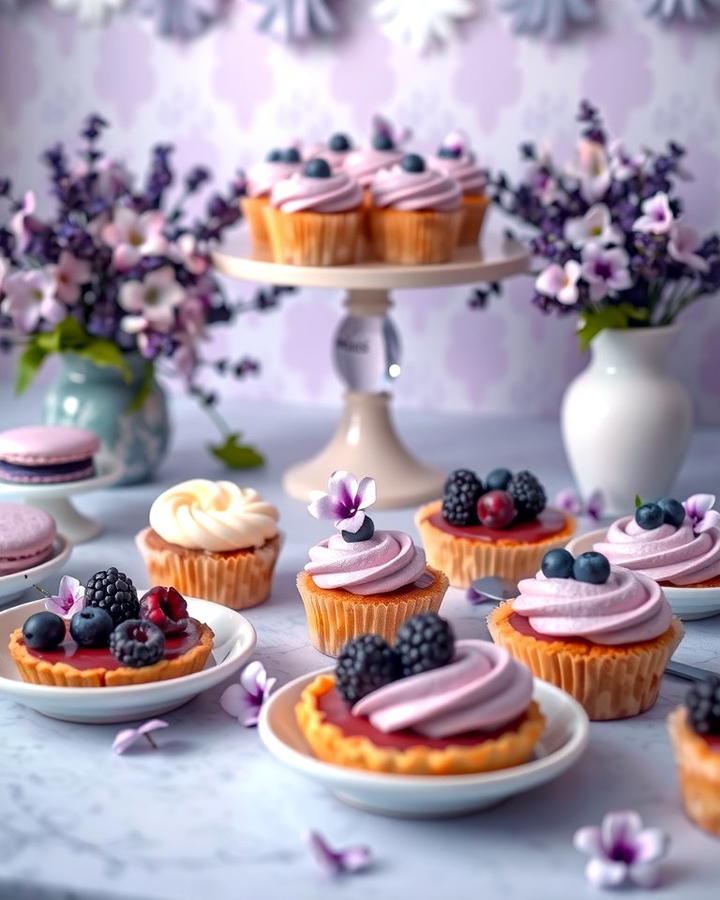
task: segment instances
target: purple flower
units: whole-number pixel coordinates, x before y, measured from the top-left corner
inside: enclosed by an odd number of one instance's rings
[[[670,230],[674,221],[674,215],[672,211],[667,193],[663,192],[658,192],[648,199],[644,201],[641,208],[643,215],[636,219],[633,225],[634,230],[644,233],[659,235],[667,234]]]
[[[600,490],[593,491],[588,498],[587,503],[583,503],[583,501],[579,494],[572,488],[568,488],[559,492],[556,496],[553,504],[558,508],[567,513],[574,516],[585,516],[597,522],[601,517],[604,506],[604,496]]]
[[[412,136],[412,132],[408,127],[399,128],[395,126],[386,118],[378,114],[374,114],[372,118],[372,131],[374,137],[379,137],[388,138],[396,148],[408,141]]]
[[[246,727],[252,727],[257,725],[261,709],[269,697],[277,678],[269,678],[263,664],[257,660],[246,666],[241,673],[240,682],[229,686],[221,695],[220,704],[225,712],[238,719],[240,723]]]
[[[590,298],[595,302],[603,299],[610,293],[624,290],[632,286],[632,281],[629,269],[629,258],[627,252],[621,248],[604,248],[595,243],[589,243],[582,250],[582,274],[590,286]]]
[[[581,265],[575,260],[570,260],[563,265],[553,263],[541,272],[535,283],[535,288],[539,293],[557,300],[561,304],[571,306],[577,303],[579,295],[577,286],[581,273]]]
[[[364,845],[357,845],[338,850],[333,849],[319,832],[311,830],[307,832],[307,839],[310,849],[319,865],[329,874],[335,876],[343,874],[351,874],[366,870],[372,865],[372,854],[370,848]]]
[[[134,334],[150,329],[166,333],[171,329],[175,320],[175,310],[184,300],[186,293],[176,280],[173,268],[169,266],[164,266],[147,274],[142,281],[132,280],[125,282],[120,289],[118,301],[122,309],[133,314],[122,319],[121,327],[129,333]]]
[[[112,221],[103,227],[101,233],[102,239],[113,248],[113,262],[116,268],[122,271],[135,266],[143,256],[165,253],[167,246],[167,242],[164,236],[165,218],[161,212],[154,210],[139,214],[127,207],[120,207],[115,210]]]
[[[666,855],[669,845],[669,837],[658,828],[644,828],[638,812],[628,810],[607,813],[600,826],[586,826],[576,831],[573,841],[575,848],[591,857],[584,871],[589,882],[596,887],[607,888],[616,887],[629,882],[645,888],[656,887],[659,882],[659,862]]]
[[[66,575],[60,579],[58,594],[47,597],[45,604],[46,609],[64,618],[69,619],[76,613],[81,611],[85,606],[85,590],[77,578]]]
[[[77,259],[70,252],[62,251],[57,264],[50,269],[56,284],[56,291],[58,299],[69,306],[76,303],[80,297],[81,287],[89,281],[91,276],[90,266],[87,261]]]
[[[328,492],[324,493],[316,491],[312,492],[308,510],[312,516],[318,519],[334,520],[336,528],[340,531],[347,531],[351,533],[357,533],[363,525],[365,518],[364,510],[376,503],[376,485],[374,479],[367,477],[362,478],[359,483],[355,476],[344,470],[338,470],[331,475],[328,482]]]
[[[14,272],[6,278],[3,286],[5,297],[0,306],[1,311],[12,318],[15,327],[26,333],[36,330],[42,320],[52,324],[58,324],[67,314],[67,309],[57,298],[56,285],[50,273],[42,269],[30,269],[32,270]]]
[[[136,728],[129,728],[121,731],[116,735],[111,748],[119,755],[123,753],[138,741],[142,736],[146,739],[153,749],[157,749],[157,745],[151,736],[151,732],[163,728],[169,727],[169,723],[163,720],[157,719],[152,719]]]
[[[692,523],[694,533],[699,534],[712,528],[716,528],[720,527],[720,513],[711,508],[714,506],[716,499],[715,495],[709,494],[696,494],[689,497],[683,504],[687,515],[690,519]]]
[[[458,157],[463,156],[467,154],[470,146],[467,134],[461,130],[457,129],[450,132],[442,141],[441,148],[448,150]]]

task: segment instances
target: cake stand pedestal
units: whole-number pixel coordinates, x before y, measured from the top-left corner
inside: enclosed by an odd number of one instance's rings
[[[378,488],[378,507],[392,508],[415,505],[441,494],[445,474],[415,458],[397,434],[390,411],[391,394],[384,387],[400,375],[399,339],[388,313],[392,306],[389,291],[498,281],[527,270],[529,259],[526,248],[517,242],[493,236],[485,238],[482,246],[461,248],[451,263],[416,266],[405,266],[373,261],[344,266],[328,267],[295,266],[275,263],[269,254],[251,248],[246,233],[234,234],[213,256],[217,270],[230,277],[259,283],[345,290],[347,314],[338,327],[335,340],[335,365],[347,387],[341,419],[332,439],[316,456],[287,470],[282,481],[287,494],[306,501],[313,490],[326,490],[328,476],[338,468],[375,478]]]

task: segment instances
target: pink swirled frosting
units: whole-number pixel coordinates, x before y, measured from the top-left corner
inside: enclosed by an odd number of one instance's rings
[[[593,549],[603,554],[613,563],[642,573],[657,581],[665,581],[678,586],[692,585],[720,576],[720,530],[713,527],[696,535],[691,519],[687,516],[679,527],[665,523],[654,529],[646,530],[640,527],[633,516],[625,516],[610,524],[605,540],[595,544]]]
[[[478,640],[461,640],[456,643],[454,659],[449,665],[401,679],[374,691],[355,704],[352,710],[352,715],[367,716],[374,727],[383,732],[411,729],[429,738],[444,738],[470,731],[495,731],[512,722],[525,712],[532,698],[533,680],[529,669],[515,660],[502,648],[489,642]]]
[[[429,168],[421,172],[407,172],[398,165],[389,170],[379,172],[373,181],[371,187],[372,198],[376,206],[383,208],[388,207],[408,211],[424,210],[453,211],[460,208],[462,200],[462,193],[457,181]]]
[[[391,592],[412,584],[419,580],[426,572],[425,552],[416,546],[409,535],[398,531],[376,531],[368,541],[346,542],[339,533],[312,547],[309,552],[310,561],[304,568],[312,577],[318,587],[325,589],[344,589],[351,593],[364,596]]]
[[[428,159],[429,167],[453,179],[458,182],[463,193],[477,195],[483,194],[487,183],[486,175],[476,162],[473,155],[468,153],[456,158],[450,157],[433,156]]]
[[[604,645],[616,645],[652,640],[665,632],[671,624],[672,612],[660,586],[648,577],[617,566],[611,566],[610,576],[604,584],[593,584],[569,578],[548,578],[539,571],[535,578],[524,579],[519,582],[519,595],[512,603],[514,613],[526,617],[534,631],[545,636],[583,638],[593,643]]]
[[[247,173],[247,192],[249,196],[254,197],[262,196],[270,193],[275,185],[301,170],[302,163],[292,163],[280,161],[262,161],[252,166]]]
[[[346,155],[342,165],[344,170],[363,187],[369,187],[375,176],[381,170],[388,169],[400,162],[404,153],[398,150],[378,150],[368,147],[352,151]]]
[[[335,172],[326,178],[310,177],[297,173],[274,186],[271,196],[271,203],[285,213],[308,211],[324,213],[344,212],[358,208],[362,202],[362,192],[358,184],[344,172]]]

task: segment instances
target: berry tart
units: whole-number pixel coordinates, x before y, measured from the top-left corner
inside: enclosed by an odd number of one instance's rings
[[[545,726],[545,718],[533,698],[533,675],[501,648],[482,640],[455,640],[449,623],[432,612],[412,616],[399,631],[392,647],[378,634],[364,634],[350,640],[342,650],[334,674],[322,674],[306,687],[295,710],[297,721],[315,756],[328,763],[382,773],[418,775],[455,775],[504,769],[529,761]]]
[[[399,627],[416,612],[438,611],[448,586],[448,580],[441,571],[427,566],[424,553],[405,532],[376,530],[365,510],[375,502],[376,492],[374,479],[364,477],[360,482],[348,472],[338,470],[329,479],[328,494],[316,492],[308,508],[313,517],[333,520],[337,533],[312,547],[309,552],[309,561],[297,578],[297,586],[305,607],[311,643],[326,655],[336,656],[348,640],[363,633],[375,633],[389,641],[393,641]]]
[[[248,170],[246,178],[246,194],[241,200],[241,207],[248,224],[253,245],[263,248],[270,248],[270,239],[265,219],[265,212],[272,190],[277,183],[302,170],[301,154],[296,147],[290,147],[285,149],[274,149],[269,152],[264,161],[257,163]]]
[[[67,687],[110,687],[166,680],[198,672],[203,668],[212,650],[214,634],[208,625],[188,616],[186,601],[174,587],[154,587],[139,600],[131,578],[112,567],[95,574],[88,582],[80,600],[75,602],[65,618],[49,610],[33,614],[10,635],[9,651],[23,680],[30,683]]]
[[[689,691],[684,705],[674,710],[668,718],[668,726],[678,769],[679,781],[685,809],[689,818],[706,831],[720,837],[720,677],[715,676],[695,684]]]
[[[665,667],[684,634],[682,625],[673,615],[661,587],[649,577],[610,564],[605,556],[591,551],[574,558],[566,549],[556,549],[546,553],[536,577],[519,581],[519,597],[498,605],[488,617],[488,627],[493,640],[530,668],[534,675],[565,690],[581,703],[592,720],[620,719],[636,715],[654,706]]]
[[[594,544],[594,549],[606,555],[611,562],[644,574],[666,586],[699,587],[712,587],[720,585],[720,514],[714,510],[715,496],[710,494],[695,494],[682,503],[672,498],[663,498],[655,502],[639,504],[634,514],[620,518],[611,524],[604,539]]]
[[[465,588],[478,578],[490,575],[516,581],[537,571],[544,554],[551,549],[564,546],[575,531],[575,520],[563,511],[546,506],[546,492],[536,477],[528,471],[520,471],[514,474],[504,467],[492,471],[483,482],[474,471],[463,469],[452,471],[445,484],[443,497],[418,509],[415,519],[430,563],[445,572],[453,586]]]
[[[427,161],[430,167],[457,181],[461,187],[463,215],[459,238],[460,245],[477,245],[480,233],[490,201],[490,197],[486,194],[487,174],[477,164],[474,154],[470,151],[467,137],[463,132],[453,131],[445,139],[435,155]]]
[[[92,432],[82,428],[60,425],[38,425],[12,429],[0,433],[0,479],[10,482],[24,484],[51,484],[76,481],[90,478],[95,474],[94,455],[99,449],[100,443],[98,436]]]

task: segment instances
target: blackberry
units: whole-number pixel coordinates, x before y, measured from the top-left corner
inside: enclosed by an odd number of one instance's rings
[[[445,483],[442,510],[442,517],[452,525],[463,527],[478,524],[477,503],[484,490],[482,482],[475,473],[469,470],[462,469],[452,472]]]
[[[686,697],[686,704],[691,725],[698,734],[705,736],[720,736],[720,677],[712,676],[697,682],[689,691]]]
[[[421,613],[410,617],[398,631],[395,648],[399,656],[403,678],[444,666],[452,660],[454,653],[454,635],[449,622],[434,613]]]
[[[397,679],[400,675],[399,659],[395,651],[377,634],[365,634],[346,642],[340,654],[335,671],[336,687],[344,701],[351,706],[373,691]]]
[[[129,619],[138,619],[140,615],[140,608],[137,593],[132,581],[125,573],[119,572],[116,567],[111,567],[106,570],[98,572],[90,578],[85,587],[85,594],[86,606],[93,606],[102,608],[110,614],[116,626]]]
[[[165,636],[159,627],[148,621],[137,619],[129,619],[118,625],[110,635],[109,646],[111,652],[115,658],[121,665],[136,668],[148,666],[157,662],[163,657],[165,649]]]
[[[516,510],[516,522],[530,521],[538,516],[546,506],[546,496],[543,486],[534,475],[527,470],[523,470],[514,475],[509,482],[506,489],[513,499]]]

